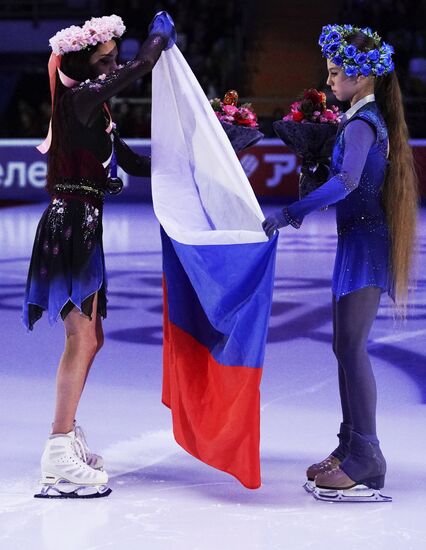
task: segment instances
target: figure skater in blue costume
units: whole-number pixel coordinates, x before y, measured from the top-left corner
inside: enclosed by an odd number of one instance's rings
[[[41,218],[36,233],[24,301],[23,322],[30,330],[46,310],[51,324],[61,316],[65,331],[65,349],[59,364],[56,382],[56,406],[51,435],[48,439],[41,459],[42,489],[36,497],[87,498],[106,496],[111,492],[107,487],[108,475],[103,469],[102,457],[90,452],[81,428],[74,421],[78,405],[92,363],[103,342],[102,317],[107,317],[106,278],[102,238],[102,222],[103,200],[106,191],[115,192],[117,188],[116,168],[118,163],[126,172],[136,176],[150,176],[150,159],[136,154],[122,141],[110,118],[107,101],[130,84],[150,72],[164,50],[172,47],[176,40],[176,31],[172,20],[166,12],[160,12],[154,18],[149,28],[149,34],[135,58],[123,66],[117,66],[117,43],[125,29],[120,17],[114,15],[90,19],[82,27],[72,26],[57,33],[50,41],[52,52],[49,63],[52,104],[51,131],[39,150],[44,153],[49,150],[47,188],[51,201]]]
[[[319,41],[323,56],[327,59],[328,77],[327,83],[338,100],[350,101],[351,107],[345,114],[339,128],[332,156],[331,178],[319,188],[304,198],[264,219],[263,227],[269,238],[279,228],[289,225],[299,228],[307,214],[328,205],[336,204],[338,242],[332,283],[333,303],[333,349],[338,362],[338,378],[343,418],[338,435],[339,443],[336,449],[324,460],[307,468],[308,483],[304,486],[317,498],[324,500],[385,500],[380,491],[384,486],[386,462],[380,448],[376,432],[376,384],[366,347],[368,336],[378,310],[381,294],[386,291],[395,302],[397,308],[404,314],[407,301],[407,293],[415,232],[418,197],[417,182],[404,114],[400,89],[392,60],[393,48],[368,28],[362,29],[348,25],[329,25],[323,28]],[[361,491],[360,486],[370,488],[367,492]]]

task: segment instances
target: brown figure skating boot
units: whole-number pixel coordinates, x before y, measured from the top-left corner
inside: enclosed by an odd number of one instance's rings
[[[317,475],[334,469],[344,460],[349,452],[349,445],[351,429],[347,424],[342,423],[340,426],[340,430],[337,436],[339,439],[339,445],[329,456],[320,462],[313,464],[307,468],[306,474],[307,478],[307,481],[304,486],[305,490],[310,493],[314,491],[315,487],[315,479]]]
[[[375,435],[364,435],[354,431],[351,435],[349,455],[335,468],[319,473],[315,478],[315,488],[312,494],[316,499],[335,502],[339,501],[354,502],[389,502],[393,498],[383,495],[380,491],[384,486],[386,470],[386,462],[380,449],[379,442]]]

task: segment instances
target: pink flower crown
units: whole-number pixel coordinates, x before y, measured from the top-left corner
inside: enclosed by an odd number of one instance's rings
[[[118,38],[122,36],[126,29],[122,19],[116,15],[111,15],[98,18],[94,17],[84,23],[82,27],[73,25],[65,29],[58,31],[49,41],[52,50],[55,55],[62,55],[71,52],[76,52],[99,43],[104,43],[114,38]]]

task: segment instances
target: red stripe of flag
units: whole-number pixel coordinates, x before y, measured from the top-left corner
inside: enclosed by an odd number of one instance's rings
[[[225,366],[218,363],[210,353],[208,349],[169,320],[167,304],[167,289],[164,281],[163,387],[162,400],[172,411],[174,437],[179,445],[192,455],[209,465],[233,475],[246,487],[252,489],[258,488],[261,484],[259,451],[260,439],[260,383],[263,369],[239,366]]]

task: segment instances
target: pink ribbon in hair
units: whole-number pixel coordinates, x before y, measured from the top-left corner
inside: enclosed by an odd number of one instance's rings
[[[74,87],[80,84],[80,82],[73,79],[64,74],[58,66],[57,70],[59,75],[60,80],[65,87],[70,88]]]
[[[50,84],[51,100],[51,109],[53,115],[54,104],[54,100],[56,84],[56,72],[60,67],[62,56],[52,53],[49,59],[48,66],[49,80]],[[50,147],[52,138],[52,117],[49,123],[49,128],[47,136],[43,142],[36,148],[43,154],[47,153]]]
[[[113,124],[111,112],[109,108],[107,103],[104,103],[103,106],[105,110],[108,115],[109,119],[109,123],[106,129],[105,128],[106,133],[110,134],[112,131],[114,126]]]

